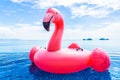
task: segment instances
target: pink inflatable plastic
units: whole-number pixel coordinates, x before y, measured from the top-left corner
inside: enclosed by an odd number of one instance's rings
[[[110,64],[110,60],[107,54],[102,50],[98,48],[95,49],[91,52],[87,50],[83,49],[81,49],[79,45],[77,43],[73,43],[70,45],[65,49],[61,49],[61,42],[63,34],[64,27],[64,23],[63,18],[60,12],[57,10],[53,8],[49,8],[47,11],[43,20],[43,24],[44,28],[48,31],[50,30],[50,23],[54,23],[55,25],[55,29],[53,34],[48,44],[47,49],[42,48],[38,47],[33,47],[30,52],[30,54],[29,56],[31,61],[40,69],[44,71],[53,73],[64,74],[76,72],[83,70],[89,67],[91,67],[97,71],[100,72],[106,71],[109,68]]]

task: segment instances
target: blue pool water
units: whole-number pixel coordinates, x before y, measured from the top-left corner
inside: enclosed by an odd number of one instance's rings
[[[111,65],[108,71],[100,73],[95,71],[91,68],[89,68],[83,71],[70,74],[58,75],[59,74],[53,74],[45,72],[42,71],[38,69],[35,65],[30,62],[28,55],[31,48],[36,45],[44,47],[46,47],[47,41],[42,40],[38,41],[28,40],[0,40],[0,80],[120,80],[120,48],[119,50],[120,46],[118,41],[118,44],[115,40],[115,42],[111,41],[82,41],[76,40],[73,42],[77,42],[81,47],[86,49],[91,50],[97,47],[99,47],[103,49],[107,52],[110,57],[111,61]],[[64,40],[63,42],[63,46],[61,47],[66,47],[74,40],[69,40],[69,41]]]

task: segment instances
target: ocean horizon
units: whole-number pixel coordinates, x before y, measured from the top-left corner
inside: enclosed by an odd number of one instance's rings
[[[110,53],[114,53],[112,52],[119,53],[120,51],[120,45],[119,40],[109,39],[111,40],[103,40],[95,39],[91,40],[75,39],[64,39],[66,40],[62,40],[62,43],[61,48],[67,48],[70,44],[74,42],[78,44],[81,48],[90,50],[91,51],[96,48],[101,48],[107,52]],[[47,45],[49,40],[30,40],[14,39],[0,39],[0,52],[29,52],[30,49],[35,46],[46,47],[47,47]]]
[[[110,57],[111,62],[111,66],[110,66],[109,70],[106,71],[101,73],[94,70],[90,68],[84,70],[80,72],[72,73],[74,74],[61,75],[48,73],[40,70],[33,64],[31,62],[29,59],[29,51],[30,51],[32,47],[37,46],[43,47],[43,48],[47,47],[48,40],[28,40],[10,39],[0,39],[0,80],[36,80],[120,80],[120,64],[119,66],[120,60],[120,45],[119,41],[115,40],[90,40],[85,41],[81,39],[82,40],[64,40],[63,39],[61,48],[66,48],[73,42],[75,42],[79,44],[81,48],[86,49],[91,51],[96,48],[101,48],[105,51],[107,52]]]

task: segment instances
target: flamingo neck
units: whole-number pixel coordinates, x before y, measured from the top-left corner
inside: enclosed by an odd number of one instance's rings
[[[50,40],[49,41],[47,51],[56,51],[61,49],[61,42],[64,28],[64,22],[62,18],[60,18],[60,21],[55,23],[55,29]]]

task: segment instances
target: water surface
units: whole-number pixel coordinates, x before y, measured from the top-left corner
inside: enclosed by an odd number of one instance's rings
[[[110,57],[111,61],[111,65],[108,71],[102,72],[103,73],[97,72],[91,68],[87,68],[87,69],[80,72],[73,73],[71,74],[67,74],[61,75],[48,73],[40,70],[33,64],[30,61],[28,56],[31,48],[36,45],[44,47],[46,47],[47,41],[43,40],[0,40],[0,80],[120,80],[120,51],[118,43],[116,43],[112,41],[91,41],[69,40],[64,40],[62,44],[63,44],[62,47],[66,47],[72,42],[77,42],[81,47],[89,50],[93,50],[94,48],[99,47],[103,49],[107,52]]]

